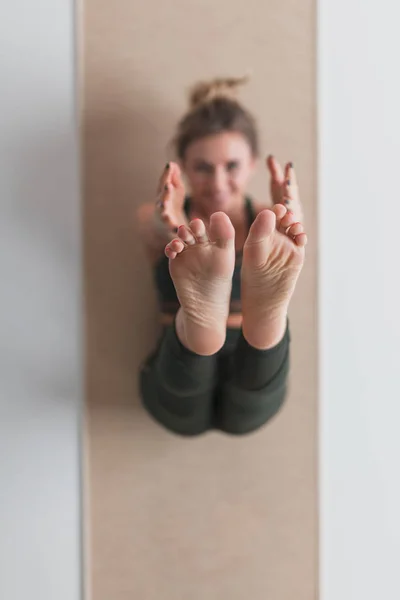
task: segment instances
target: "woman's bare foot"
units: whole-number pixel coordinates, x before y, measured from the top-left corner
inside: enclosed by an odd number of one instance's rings
[[[271,155],[267,159],[266,163],[271,176],[270,183],[272,201],[274,205],[279,204],[283,204],[292,211],[297,221],[304,223],[304,217],[295,170],[292,162],[288,162],[283,169],[275,157]]]
[[[243,334],[249,344],[256,348],[265,349],[272,347],[282,339],[285,331],[288,306],[304,262],[305,250],[307,239],[303,226],[283,204],[277,204],[270,210],[265,210],[260,213],[252,225],[243,250],[242,279]]]
[[[179,227],[178,236],[166,246],[165,252],[170,260],[170,273],[174,283],[181,306],[176,317],[176,329],[178,337],[185,347],[199,355],[212,355],[220,350],[226,340],[226,324],[228,316],[235,258],[235,229],[226,213],[218,212],[211,216],[209,237],[203,221],[196,219],[191,222],[189,227],[185,226]]]
[[[173,231],[183,224],[187,224],[187,220],[184,211],[185,193],[185,189],[180,169],[178,164],[173,162],[169,162],[164,169],[159,181],[157,192],[157,215],[167,228]]]

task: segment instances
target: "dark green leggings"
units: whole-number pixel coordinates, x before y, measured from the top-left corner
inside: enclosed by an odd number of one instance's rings
[[[148,412],[167,429],[182,435],[197,435],[211,429],[218,429],[231,434],[245,434],[258,429],[277,413],[285,399],[289,366],[289,351],[290,337],[288,327],[282,341],[272,349],[258,350],[250,346],[239,331],[229,330],[224,348],[217,354],[210,356],[199,356],[185,348],[176,336],[175,326],[166,329],[157,350],[145,363],[140,373],[140,384],[142,401]]]

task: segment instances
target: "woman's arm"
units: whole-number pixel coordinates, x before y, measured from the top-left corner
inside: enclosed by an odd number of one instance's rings
[[[136,213],[139,231],[143,243],[151,263],[157,262],[164,252],[165,247],[175,236],[175,232],[161,219],[159,211],[154,203],[147,203],[140,206]]]
[[[167,163],[162,173],[158,184],[156,201],[153,203],[147,203],[139,207],[137,214],[140,234],[150,259],[153,263],[163,255],[165,246],[176,236],[177,228],[183,224],[187,224],[187,220],[184,212],[185,190],[179,166],[175,163]]]
[[[293,164],[294,163],[288,162],[283,169],[275,157],[271,155],[267,159],[266,163],[270,174],[270,187],[272,204],[284,204],[288,210],[293,212],[297,221],[304,223],[304,218],[302,206],[300,198],[296,175]],[[256,215],[266,208],[272,208],[260,202],[254,202],[254,207]]]

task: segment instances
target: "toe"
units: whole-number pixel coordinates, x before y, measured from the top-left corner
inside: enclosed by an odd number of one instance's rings
[[[307,243],[308,239],[306,234],[304,233],[300,233],[294,237],[294,241],[298,247],[305,247]]]
[[[304,228],[303,224],[299,222],[296,222],[292,224],[286,229],[286,234],[290,237],[294,238],[299,235],[304,233]]]
[[[189,228],[184,225],[183,225],[178,228],[178,235],[180,239],[188,245],[193,245],[197,242],[192,232]]]
[[[211,241],[215,243],[218,247],[223,248],[230,247],[234,246],[235,234],[235,230],[227,214],[220,212],[216,212],[211,216],[210,225],[210,235]]]
[[[180,253],[184,250],[185,246],[185,245],[181,239],[176,238],[170,242],[166,247],[165,249],[165,253],[167,257],[172,259],[176,257],[176,255]]]
[[[295,217],[292,211],[291,210],[287,210],[286,214],[282,217],[279,223],[279,227],[278,228],[281,233],[287,233],[288,228],[290,227],[296,222]]]
[[[169,247],[166,247],[165,250],[165,254],[168,258],[172,260],[176,258],[177,254],[177,253],[172,251]]]
[[[199,243],[205,243],[209,241],[209,240],[204,223],[201,219],[193,219],[195,220],[191,221],[189,225],[190,229],[195,237],[196,241]]]
[[[248,262],[253,267],[260,267],[264,265],[269,254],[274,233],[276,229],[276,216],[275,211],[267,209],[260,212],[251,226],[243,250],[243,254],[244,262]]]
[[[257,243],[261,241],[267,237],[275,230],[276,224],[276,214],[275,210],[266,209],[266,210],[261,211],[253,223],[250,229],[246,243]]]
[[[281,221],[285,216],[287,213],[287,208],[282,204],[277,204],[273,206],[272,210],[275,214],[276,218],[276,227],[279,231],[280,229],[280,225]]]

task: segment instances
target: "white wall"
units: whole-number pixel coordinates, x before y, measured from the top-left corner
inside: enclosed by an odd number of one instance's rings
[[[398,29],[400,5],[392,0],[319,0],[319,55],[320,307],[321,429],[320,433],[321,499],[321,600],[392,600],[400,598],[400,269],[400,247],[398,229],[400,222],[399,165],[400,157],[400,97],[399,76],[400,38]]]
[[[0,566],[0,599],[6,600],[77,600],[81,597],[80,452],[81,376],[80,311],[81,268],[77,138],[75,131],[73,1],[43,0],[38,3],[19,0],[10,0],[0,5],[0,206]]]

